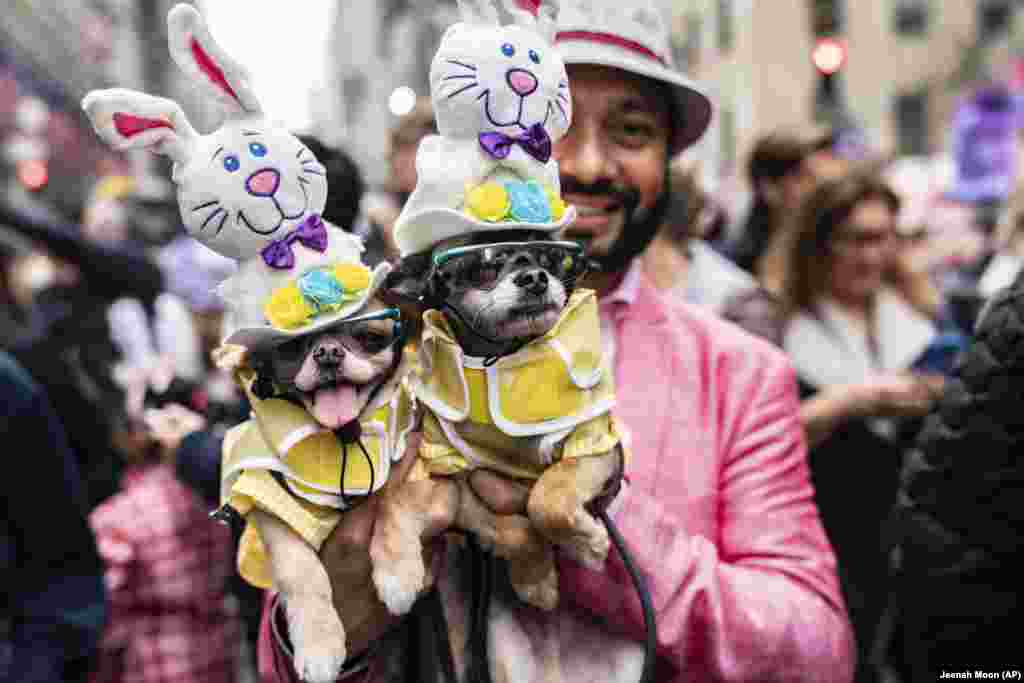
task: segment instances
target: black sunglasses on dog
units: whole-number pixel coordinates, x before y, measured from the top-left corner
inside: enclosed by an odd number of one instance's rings
[[[381,352],[390,347],[400,345],[404,338],[404,330],[399,309],[395,308],[388,308],[363,315],[342,320],[325,329],[352,339],[358,347],[350,350],[374,354]],[[300,336],[283,342],[275,348],[278,358],[298,362],[304,355],[313,336]]]
[[[446,289],[486,288],[492,286],[511,268],[533,266],[541,268],[570,287],[587,271],[587,263],[582,246],[575,242],[559,241],[536,241],[532,242],[510,242],[462,246],[438,252],[433,257],[433,279]]]

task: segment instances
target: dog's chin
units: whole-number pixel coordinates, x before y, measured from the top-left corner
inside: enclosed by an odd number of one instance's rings
[[[513,340],[539,337],[548,332],[557,322],[561,311],[559,306],[552,302],[517,306],[510,309],[503,319],[497,322],[494,329],[496,339]]]
[[[372,385],[359,385],[342,381],[323,384],[312,390],[301,394],[302,401],[308,412],[325,428],[335,430],[358,418],[361,412],[366,405]]]

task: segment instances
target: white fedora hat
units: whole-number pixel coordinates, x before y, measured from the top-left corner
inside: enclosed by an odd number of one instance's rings
[[[699,86],[675,69],[670,44],[670,29],[666,12],[653,0],[562,0],[556,42],[558,50],[566,64],[591,64],[617,68],[667,84],[673,95],[674,132],[671,151],[674,155],[697,141],[709,126],[712,113],[711,101]]]

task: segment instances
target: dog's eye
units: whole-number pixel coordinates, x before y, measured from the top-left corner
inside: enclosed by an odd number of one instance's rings
[[[479,267],[476,279],[480,285],[489,285],[497,281],[500,270],[496,265],[491,264]]]

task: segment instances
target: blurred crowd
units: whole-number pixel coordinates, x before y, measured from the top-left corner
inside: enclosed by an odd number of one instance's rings
[[[220,441],[225,431],[249,415],[245,399],[210,358],[220,339],[223,310],[214,290],[235,266],[183,234],[171,185],[153,176],[112,175],[98,179],[80,215],[69,218],[30,203],[0,206],[0,325],[3,436],[20,462],[5,483],[3,554],[13,604],[0,631],[0,656],[22,673],[11,680],[120,680],[143,659],[200,660],[209,681],[236,680],[239,656],[253,658],[263,597],[237,578],[231,531],[206,518],[219,496]],[[901,186],[898,159],[852,157],[841,143],[842,130],[785,128],[766,134],[755,143],[745,170],[752,200],[735,213],[704,187],[700,167],[677,158],[670,167],[670,208],[654,239],[640,257],[643,270],[664,297],[703,307],[782,349],[796,370],[815,501],[837,558],[842,591],[856,637],[863,680],[912,680],[905,615],[915,609],[894,589],[903,565],[890,517],[900,495],[901,475],[926,416],[935,408],[959,353],[972,343],[978,313],[988,298],[1014,281],[1024,262],[1024,188],[1002,205],[952,205],[960,219],[955,226],[929,224],[930,212],[907,218],[920,198]],[[323,218],[364,238],[369,263],[399,258],[391,228],[415,184],[415,149],[422,137],[436,131],[428,99],[397,121],[387,145],[388,185],[369,188],[350,156],[307,135],[303,140],[327,168],[330,193]],[[178,632],[203,631],[209,647],[185,653],[166,628],[140,646],[151,624],[172,615]]]

